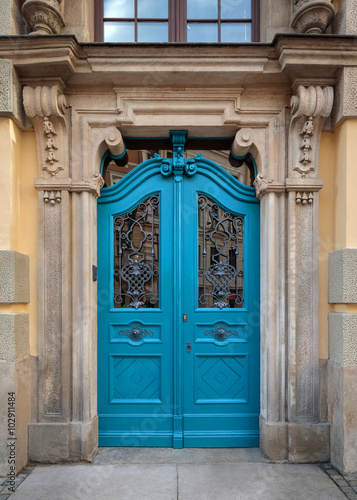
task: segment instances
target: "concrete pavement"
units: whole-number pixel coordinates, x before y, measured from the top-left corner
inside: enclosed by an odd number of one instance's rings
[[[346,500],[346,497],[319,465],[309,465],[271,464],[265,460],[259,449],[192,449],[176,450],[165,448],[101,448],[93,463],[49,465],[37,465],[11,496],[9,500],[160,500],[299,500]]]

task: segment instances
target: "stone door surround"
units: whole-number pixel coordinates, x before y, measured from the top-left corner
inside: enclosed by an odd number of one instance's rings
[[[37,420],[29,425],[29,459],[39,461],[86,460],[95,453],[97,446],[96,363],[96,323],[97,307],[96,284],[92,279],[92,266],[96,264],[96,203],[103,181],[99,173],[101,160],[106,149],[119,151],[123,135],[161,137],[174,127],[187,129],[192,136],[209,137],[235,135],[233,151],[237,156],[250,152],[256,160],[258,173],[254,184],[261,206],[261,448],[272,460],[323,461],[329,458],[329,425],[320,419],[319,398],[318,308],[318,200],[322,182],[318,177],[318,152],[322,127],[332,108],[334,91],[326,79],[306,83],[296,80],[293,88],[285,82],[262,89],[243,87],[189,87],[172,89],[156,85],[98,88],[94,84],[89,88],[68,87],[58,78],[44,83],[38,80],[27,81],[23,92],[25,111],[35,128],[38,148],[39,176],[34,182],[39,198],[39,335]]]

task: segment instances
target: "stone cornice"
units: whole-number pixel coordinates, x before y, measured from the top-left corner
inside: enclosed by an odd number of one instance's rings
[[[282,78],[305,78],[307,73],[313,79],[333,78],[337,80],[337,71],[344,66],[357,66],[357,46],[355,37],[328,35],[277,35],[271,44],[222,44],[218,45],[188,44],[80,44],[72,35],[54,35],[50,37],[38,35],[30,37],[26,36],[0,37],[0,58],[12,59],[20,78],[42,78],[56,74],[61,76],[66,85],[77,84],[116,82],[121,85],[129,84],[140,75],[141,82],[146,75],[165,74],[164,81],[158,85],[173,84],[180,86],[192,81],[193,72],[199,85],[201,81],[206,84],[211,75],[215,75],[214,83],[219,84],[226,81],[225,73],[229,70],[233,80],[239,84],[249,74],[260,73],[264,78],[264,82],[271,80],[275,82]],[[91,80],[87,81],[90,73]],[[169,77],[171,72],[172,83]]]

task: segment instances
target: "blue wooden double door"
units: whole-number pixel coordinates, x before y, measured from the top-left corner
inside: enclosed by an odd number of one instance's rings
[[[99,446],[227,447],[259,446],[259,277],[259,204],[251,187],[244,186],[220,166],[200,157],[175,170],[170,162],[157,157],[138,166],[112,187],[103,189],[98,204],[98,390]]]

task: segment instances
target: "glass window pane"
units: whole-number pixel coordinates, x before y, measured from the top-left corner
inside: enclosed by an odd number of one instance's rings
[[[135,42],[135,37],[134,22],[105,22],[104,25],[104,42]]]
[[[135,14],[134,7],[134,0],[104,0],[104,18],[134,18]]]
[[[242,308],[244,299],[243,292],[244,279],[243,274],[243,237],[244,217],[230,213],[202,193],[198,198],[198,253],[199,257],[198,284],[198,308]]]
[[[235,42],[239,43],[246,42],[251,42],[251,23],[221,23],[221,42],[229,43],[230,42]]]
[[[242,19],[251,18],[251,0],[221,0],[221,19]]]
[[[168,19],[168,0],[138,0],[138,18],[161,18]]]
[[[218,0],[187,0],[187,19],[218,19]]]
[[[168,22],[138,22],[138,42],[168,42]]]
[[[187,26],[187,42],[218,42],[218,23],[189,23]]]
[[[159,194],[154,194],[131,211],[126,214],[114,217],[114,308],[159,308]]]

